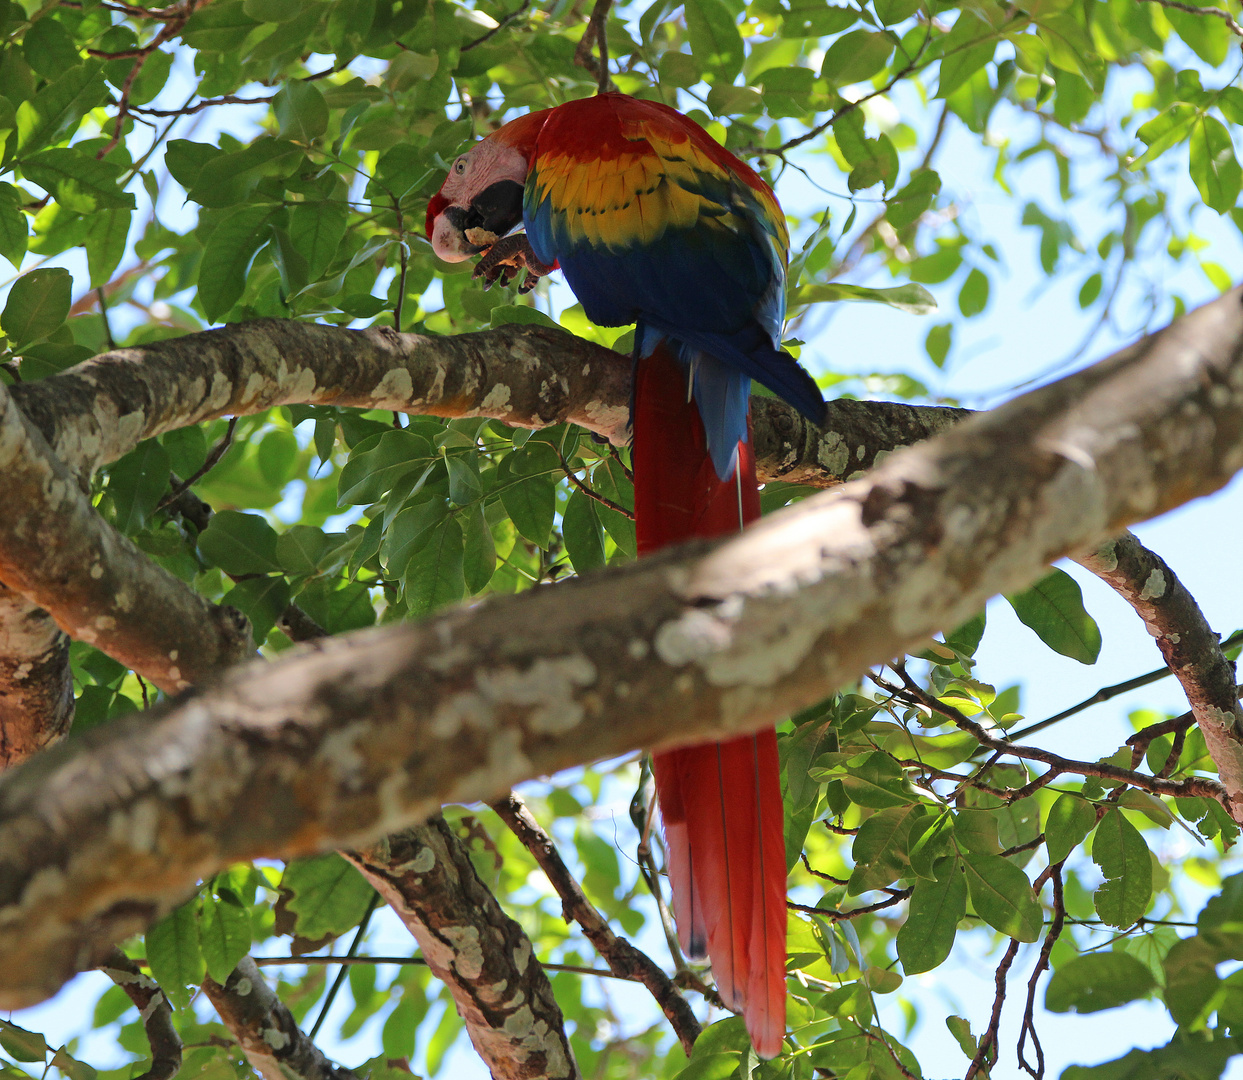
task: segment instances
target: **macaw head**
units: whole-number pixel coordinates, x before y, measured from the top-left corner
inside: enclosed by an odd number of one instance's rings
[[[425,229],[436,256],[447,262],[460,262],[480,252],[521,224],[523,216],[523,196],[526,180],[535,151],[535,143],[548,111],[544,110],[521,117],[493,132],[455,160],[439,192],[428,201]]]

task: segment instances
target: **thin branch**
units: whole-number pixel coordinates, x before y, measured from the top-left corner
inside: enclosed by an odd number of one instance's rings
[[[1161,6],[1200,16],[1208,16],[1221,18],[1232,34],[1243,39],[1243,26],[1236,22],[1229,12],[1220,8],[1187,4],[1176,0],[1147,0],[1147,2],[1155,2]]]
[[[158,117],[180,117],[193,114],[220,105],[232,104],[247,105],[270,104],[276,95],[254,98],[242,98],[235,95],[224,95],[219,97],[200,101],[192,105],[187,105],[175,110],[167,110],[135,106],[130,106],[129,112]]]
[[[200,468],[188,478],[175,484],[156,506],[156,511],[165,509],[175,502],[216,466],[230,447],[238,421],[238,416],[232,416],[229,420],[224,434],[208,454]]]
[[[1050,867],[1053,890],[1053,917],[1029,979],[1023,1018],[1017,1048],[1017,1058],[1020,1065],[1035,1080],[1043,1080],[1045,1065],[1044,1053],[1036,1029],[1034,1017],[1034,1002],[1038,981],[1042,973],[1048,969],[1052,949],[1060,937],[1066,918],[1063,890],[1062,868],[1065,862]],[[1026,1061],[1025,1044],[1029,1034],[1037,1057],[1037,1062],[1034,1068]]]
[[[514,11],[510,13],[500,20],[497,25],[486,32],[481,36],[462,46],[459,51],[464,53],[485,43],[516,20],[530,8],[532,0],[523,0],[522,4]]]
[[[564,455],[559,449],[555,448],[557,453],[560,464],[565,475],[582,494],[632,521],[636,519],[633,511],[629,510],[595,491],[581,480],[569,464]]]
[[[519,796],[512,794],[492,804],[493,809],[536,860],[561,899],[566,922],[577,922],[615,976],[642,983],[649,991],[668,1020],[688,1057],[700,1032],[700,1026],[688,1004],[665,973],[645,954],[624,938],[615,934],[605,919],[590,902],[562,859],[549,835],[539,824]]]
[[[325,1020],[345,979],[348,970],[346,966],[342,966],[326,996],[318,1015],[309,1033],[309,1038],[313,1041],[322,1027]],[[347,951],[345,959],[354,958],[380,899],[378,893],[373,893],[370,899],[365,913]]]
[[[139,1010],[152,1055],[151,1067],[133,1080],[172,1080],[182,1067],[182,1041],[174,1025],[171,1006],[163,992],[150,976],[143,973],[137,963],[118,949],[113,949],[100,969],[121,988]]]

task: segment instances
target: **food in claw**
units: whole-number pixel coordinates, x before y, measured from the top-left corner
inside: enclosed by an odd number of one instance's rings
[[[813,379],[779,345],[784,316],[788,236],[783,216],[769,185],[688,118],[662,104],[609,93],[528,114],[498,129],[456,160],[440,192],[429,202],[426,226],[436,254],[451,262],[484,253],[475,275],[506,284],[525,268],[524,290],[559,266],[590,320],[605,326],[636,324],[632,418],[636,532],[640,556],[689,538],[729,535],[760,515],[749,407],[750,380],[756,379],[820,424],[824,402]],[[657,753],[653,761],[668,850],[668,867],[680,945],[693,958],[709,957],[721,999],[744,1015],[753,1044],[763,1058],[779,1054],[785,1033],[785,851],[775,732],[771,731]],[[526,236],[506,234],[522,223]]]

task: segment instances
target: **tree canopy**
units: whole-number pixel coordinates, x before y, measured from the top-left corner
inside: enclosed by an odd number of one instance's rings
[[[106,1056],[0,1019],[0,1075],[205,1080],[449,1075],[471,1045],[494,1077],[873,1078],[1046,1074],[1039,1011],[1093,1013],[1155,998],[1177,1026],[1171,1041],[1101,1064],[1087,1047],[1066,1080],[1219,1076],[1243,1038],[1243,884],[1221,867],[1243,824],[1243,734],[1233,664],[1243,633],[1220,642],[1174,571],[1124,528],[1224,484],[1243,463],[1243,310],[1213,236],[1243,223],[1233,127],[1243,121],[1240,8],[1155,0],[867,0],[654,0],[198,0],[0,0],[0,254],[12,267],[0,320],[0,1008],[31,1006],[93,967],[113,980],[93,1007]],[[766,523],[734,542],[675,551],[637,565],[626,435],[631,331],[596,327],[561,287],[483,289],[468,264],[439,263],[423,235],[425,206],[461,149],[508,118],[611,87],[678,106],[782,191],[792,188],[788,345],[840,399],[819,431],[769,395],[752,399]],[[790,893],[788,1053],[764,1064],[669,932],[661,843],[642,748],[780,721]],[[1064,361],[1095,355],[1103,329],[1169,331],[981,417],[931,396],[899,356],[839,372],[821,341],[832,304],[868,302],[927,317],[920,335],[930,364],[952,367],[965,327],[985,324],[1013,259],[941,165],[949,140],[968,139],[1051,283],[1071,281],[1093,330]],[[1134,675],[1178,678],[1189,701],[1185,714],[1133,713],[1134,736],[1096,762],[1046,742],[1056,723],[1091,724],[1090,700],[1040,722],[977,661],[986,598],[1001,593],[1049,650],[1090,665],[1102,640],[1074,579],[1048,565],[1067,554],[1120,592],[1158,644]],[[963,1018],[906,997],[912,976],[951,980],[966,939],[989,952],[998,985],[992,1009]],[[922,1061],[905,1044],[915,1023],[947,1024],[962,1056]],[[1224,297],[1193,315],[1169,280],[1193,264]],[[673,625],[714,644],[674,662],[656,654],[658,632]],[[1207,844],[1193,866],[1157,838],[1174,827]],[[1001,1040],[1002,1012],[1022,1017],[1017,1048]],[[1188,910],[1189,872],[1213,898]]]

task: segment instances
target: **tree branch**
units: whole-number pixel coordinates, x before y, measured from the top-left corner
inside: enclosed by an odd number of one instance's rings
[[[1170,669],[1181,684],[1227,794],[1231,816],[1243,824],[1243,712],[1240,708],[1234,664],[1222,652],[1219,636],[1212,630],[1195,600],[1165,562],[1128,531],[1088,555],[1075,560],[1112,586],[1139,614]]]
[[[519,925],[508,917],[475,870],[468,851],[438,813],[429,822],[387,837],[370,849],[342,852],[367,878],[415,937],[426,961],[451,994],[475,1048],[496,1080],[536,1080],[540,1078],[579,1078],[565,1031],[564,1020],[543,968],[533,954],[531,942]]]
[[[615,934],[606,920],[589,900],[561,858],[550,836],[539,824],[519,796],[511,792],[508,796],[491,804],[495,811],[534,857],[561,899],[566,922],[577,922],[614,975],[641,983],[649,990],[676,1033],[688,1058],[701,1029],[689,1005],[662,969],[626,939]]]
[[[203,990],[222,1020],[237,1039],[251,1066],[265,1080],[355,1080],[355,1073],[331,1062],[300,1029],[289,1010],[267,983],[253,959],[244,956],[223,986],[208,976],[204,977]]]
[[[424,818],[445,802],[493,798],[525,779],[646,746],[668,746],[754,730],[821,699],[870,668],[971,617],[991,595],[1024,587],[1065,553],[1090,549],[1129,524],[1220,488],[1243,463],[1243,308],[1236,290],[1114,357],[887,458],[870,476],[809,498],[730,538],[670,549],[637,563],[442,614],[419,623],[385,627],[293,649],[274,662],[241,667],[194,694],[51,748],[0,778],[0,1009],[28,1006],[179,902],[198,879],[231,861],[358,845]]]
[[[254,653],[247,620],[236,609],[215,605],[155,563],[101,518],[77,483],[18,408],[6,388],[0,385],[0,504],[7,508],[0,518],[0,580],[48,612],[65,633],[100,647],[168,692],[178,691]]]
[[[173,1024],[172,1008],[160,987],[131,959],[117,948],[108,955],[102,970],[116,985],[120,986],[139,1011],[152,1053],[152,1062],[149,1069],[133,1080],[173,1080],[182,1066],[182,1041]]]
[[[0,770],[8,768],[62,737],[71,726],[75,706],[72,674],[69,661],[69,639],[43,610],[0,583]]]

